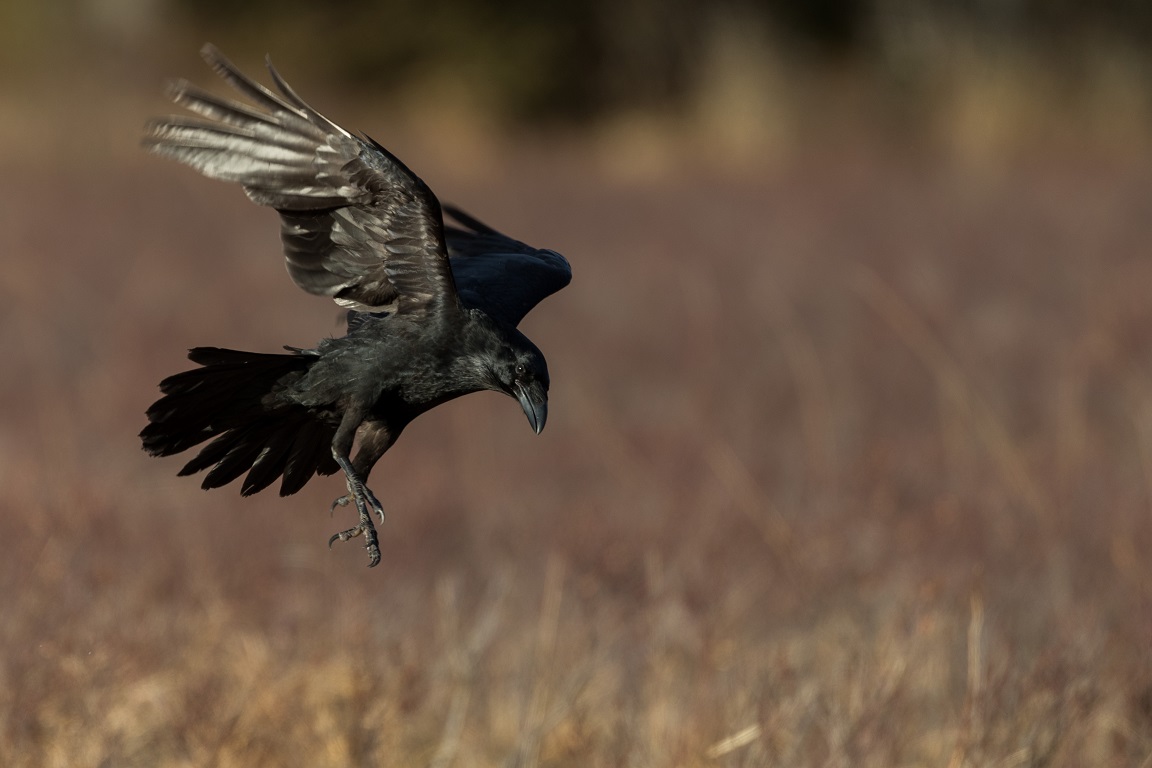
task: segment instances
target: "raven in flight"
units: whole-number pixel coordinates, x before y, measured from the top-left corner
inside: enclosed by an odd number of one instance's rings
[[[355,505],[358,524],[333,536],[328,545],[363,535],[371,567],[379,563],[380,553],[372,515],[385,516],[381,503],[365,483],[372,468],[413,418],[453,398],[488,389],[516,398],[536,433],[545,428],[549,375],[543,353],[515,327],[539,301],[569,284],[572,270],[564,257],[552,250],[532,248],[502,234],[458,210],[444,207],[458,226],[445,225],[439,201],[425,183],[373,139],[353,135],[310,108],[268,64],[278,95],[244,75],[210,44],[201,53],[214,71],[256,106],[218,98],[182,80],[171,85],[170,97],[196,117],[170,117],[150,123],[144,143],[152,153],[175,159],[212,178],[239,183],[254,202],[278,210],[288,275],[306,292],[327,296],[349,310],[346,336],[321,340],[314,350],[286,347],[290,354],[263,354],[208,347],[190,349],[189,358],[201,367],[168,377],[159,384],[164,396],[147,410],[148,424],[140,435],[146,452],[167,457],[212,439],[180,472],[181,477],[210,468],[201,487],[218,488],[247,473],[240,493],[253,495],[281,477],[280,495],[297,493],[314,474],[344,473],[348,492],[332,505]]]

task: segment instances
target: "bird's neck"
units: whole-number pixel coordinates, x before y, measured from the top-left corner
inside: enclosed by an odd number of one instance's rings
[[[508,345],[505,332],[483,313],[473,309],[467,316],[468,320],[461,328],[457,347],[458,351],[452,362],[453,374],[460,381],[466,382],[476,391],[488,389],[499,390],[500,386],[492,371],[492,363],[498,356],[502,348]]]

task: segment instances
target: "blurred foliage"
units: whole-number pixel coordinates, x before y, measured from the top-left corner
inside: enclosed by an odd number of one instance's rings
[[[1118,69],[1141,86],[1152,80],[1152,3],[1142,0],[784,0],[588,0],[545,3],[516,0],[496,4],[480,0],[281,0],[124,0],[7,0],[0,4],[0,74],[10,79],[43,70],[76,70],[78,62],[122,59],[115,74],[130,73],[209,39],[242,59],[270,52],[282,67],[374,90],[418,96],[435,85],[452,84],[454,96],[515,122],[572,121],[632,110],[667,113],[691,107],[733,73],[716,68],[717,58],[744,67],[776,68],[772,76],[797,91],[806,87],[799,72],[847,73],[907,100],[934,97],[940,75],[966,67],[1004,68],[1021,64],[1056,81],[1097,89],[1102,68],[1110,78]]]
[[[1058,69],[1079,67],[1083,58],[1122,48],[1147,67],[1147,43],[1152,40],[1152,4],[1142,0],[1011,0],[586,0],[546,3],[517,0],[496,4],[480,0],[349,0],[320,4],[306,0],[257,0],[241,4],[226,0],[174,0],[196,25],[262,30],[313,50],[309,61],[326,63],[330,75],[356,82],[398,85],[426,74],[449,71],[496,105],[498,113],[520,118],[574,118],[625,109],[677,107],[705,84],[694,79],[710,52],[731,42],[712,38],[731,28],[730,19],[756,30],[755,39],[771,41],[779,56],[804,68],[852,66],[878,78],[915,78],[915,71],[933,71],[954,50],[941,39],[960,36],[991,55],[1008,48]]]
[[[650,0],[543,3],[518,0],[495,4],[481,0],[343,0],[322,4],[300,0],[259,0],[241,5],[223,0],[177,0],[187,17],[206,30],[228,19],[230,29],[272,36],[276,45],[331,79],[400,90],[446,77],[459,82],[474,99],[513,119],[572,119],[625,105],[654,106],[673,102],[688,90],[687,74],[699,47],[699,28],[704,6],[692,0]]]

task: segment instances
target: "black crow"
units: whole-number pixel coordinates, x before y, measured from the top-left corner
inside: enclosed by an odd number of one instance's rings
[[[150,123],[144,142],[149,151],[185,163],[208,177],[239,183],[254,202],[278,210],[288,274],[304,291],[330,297],[349,310],[347,335],[321,340],[315,349],[286,348],[290,354],[263,354],[208,347],[191,349],[188,357],[200,367],[167,378],[159,384],[164,396],[147,410],[148,426],[140,433],[144,449],[155,457],[176,454],[213,438],[178,474],[189,475],[210,468],[202,488],[220,487],[247,473],[240,493],[253,495],[281,477],[280,495],[297,493],[314,474],[344,473],[348,492],[332,505],[354,504],[360,517],[356,526],[332,536],[328,544],[363,535],[371,567],[381,559],[372,514],[385,517],[381,503],[365,483],[374,465],[415,417],[448,400],[483,389],[503,392],[518,401],[536,434],[545,427],[549,376],[543,353],[515,327],[539,301],[570,283],[571,267],[556,251],[529,247],[448,206],[446,210],[458,226],[445,226],[439,201],[424,182],[376,141],[349,133],[308,106],[268,64],[278,95],[244,75],[211,44],[201,53],[213,70],[256,106],[218,98],[182,80],[170,86],[171,99],[197,116],[170,117]]]

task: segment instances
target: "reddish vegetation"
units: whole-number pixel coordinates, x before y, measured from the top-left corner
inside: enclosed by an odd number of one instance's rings
[[[381,530],[382,564],[370,572],[358,547],[324,545],[350,518],[326,507],[342,490],[336,478],[316,480],[298,496],[240,498],[235,487],[203,494],[173,460],[147,459],[135,439],[160,378],[185,366],[181,349],[208,343],[269,352],[338,331],[334,305],[299,293],[281,272],[274,215],[247,205],[238,191],[156,163],[98,172],[7,172],[0,176],[0,220],[7,256],[0,282],[0,403],[0,542],[0,761],[5,765],[1110,765],[1138,764],[1152,752],[1152,560],[1152,182],[1146,169],[1065,160],[984,175],[849,156],[812,158],[753,181],[697,176],[649,182],[612,182],[577,164],[513,156],[490,186],[408,158],[437,191],[499,227],[570,256],[576,279],[524,324],[549,357],[554,385],[548,430],[534,438],[514,402],[495,395],[466,397],[418,421],[377,468],[372,483],[391,513]]]

